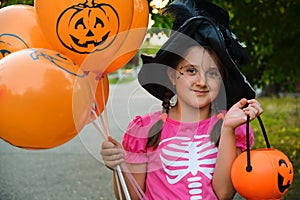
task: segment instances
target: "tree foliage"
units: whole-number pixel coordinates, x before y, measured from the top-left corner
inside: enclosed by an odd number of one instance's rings
[[[232,31],[237,36],[239,41],[245,44],[252,59],[252,63],[246,66],[241,66],[241,71],[246,74],[249,81],[254,85],[261,88],[270,85],[276,85],[278,90],[285,91],[295,91],[295,83],[300,80],[300,58],[297,51],[300,46],[300,28],[297,18],[300,14],[300,1],[296,0],[211,0],[215,3],[227,10],[230,15],[230,22]],[[149,4],[149,10],[152,15],[152,18],[155,22],[153,26],[159,29],[152,29],[153,32],[161,29],[168,30],[172,28],[172,20],[166,16],[161,15],[161,13],[152,13],[155,8],[151,3],[154,0],[148,0]],[[34,0],[1,0],[1,7],[14,4],[26,4],[33,5]]]
[[[297,49],[300,45],[300,26],[296,21],[298,16],[300,16],[300,1],[294,0],[278,0],[274,1],[266,0],[213,0],[211,1],[227,10],[230,15],[230,20],[231,28],[240,42],[246,44],[248,51],[252,59],[252,63],[245,66],[241,66],[241,70],[247,77],[250,82],[257,87],[262,88],[269,85],[276,86],[277,90],[274,92],[285,91],[295,92],[295,83],[300,80],[300,62]],[[168,17],[156,14],[152,16],[156,21],[155,26],[165,28],[172,27]],[[158,17],[163,19],[156,20]],[[150,2],[153,0],[147,0]]]
[[[237,35],[240,41],[245,42],[248,50],[253,60],[251,64],[242,68],[252,82],[258,86],[276,85],[279,90],[287,90],[291,91],[295,90],[295,83],[300,79],[300,70],[299,66],[300,62],[299,57],[297,54],[297,49],[300,45],[300,27],[296,20],[300,14],[299,1],[287,0],[278,0],[274,1],[262,0],[240,0],[222,1],[218,0],[218,4],[222,2],[224,8],[230,11],[231,15],[231,23],[232,29]]]
[[[1,0],[0,3],[0,8],[3,7],[16,4],[21,4],[32,5],[34,4],[34,0]]]

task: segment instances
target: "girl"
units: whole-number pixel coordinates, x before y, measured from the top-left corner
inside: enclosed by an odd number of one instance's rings
[[[159,111],[143,116],[137,116],[129,125],[123,137],[122,146],[113,140],[103,142],[101,152],[104,162],[110,169],[125,162],[128,169],[139,186],[145,193],[147,199],[232,199],[235,193],[230,176],[231,167],[234,160],[240,153],[246,149],[246,130],[245,126],[247,115],[252,120],[260,115],[263,111],[259,103],[254,99],[255,95],[251,87],[237,68],[237,60],[242,60],[245,55],[244,51],[232,37],[226,19],[228,13],[216,6],[205,1],[196,1],[197,5],[190,2],[181,3],[175,2],[166,9],[173,14],[175,18],[173,27],[175,30],[169,39],[162,47],[154,58],[143,56],[144,65],[139,73],[139,81],[143,88],[162,101],[163,109]],[[128,189],[132,199],[139,198],[130,182],[127,180]],[[182,17],[182,11],[186,10],[184,19],[179,19],[178,9]],[[213,12],[215,16],[208,15]]]

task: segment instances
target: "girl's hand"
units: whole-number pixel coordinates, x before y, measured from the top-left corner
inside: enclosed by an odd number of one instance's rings
[[[112,169],[114,169],[119,165],[124,162],[124,152],[120,143],[110,137],[108,139],[102,143],[102,147],[100,153],[105,165],[109,168]]]
[[[225,116],[223,124],[223,127],[231,128],[233,129],[245,123],[246,123],[248,114],[250,116],[250,120],[252,120],[254,119],[263,113],[263,110],[257,100],[254,99],[248,100],[244,98],[237,103],[232,106],[228,111]]]

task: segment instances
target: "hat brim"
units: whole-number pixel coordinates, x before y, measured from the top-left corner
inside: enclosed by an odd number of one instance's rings
[[[138,75],[138,80],[142,87],[156,98],[163,100],[165,97],[166,92],[171,92],[174,96],[175,92],[171,83],[167,75],[167,63],[164,63],[164,60],[171,56],[178,55],[183,58],[186,49],[190,46],[200,45],[209,48],[214,51],[217,56],[225,67],[226,73],[223,81],[224,81],[227,103],[227,107],[230,107],[242,98],[250,99],[255,98],[255,92],[238,67],[229,54],[225,44],[224,38],[218,26],[213,21],[206,17],[198,16],[199,17],[194,17],[188,20],[175,32],[171,36],[158,52],[155,57],[151,57],[143,56],[143,65]]]

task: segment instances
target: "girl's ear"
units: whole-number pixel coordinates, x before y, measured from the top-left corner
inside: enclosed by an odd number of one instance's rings
[[[175,85],[176,75],[177,70],[176,72],[176,70],[170,67],[168,67],[167,72],[169,78],[172,84]]]

